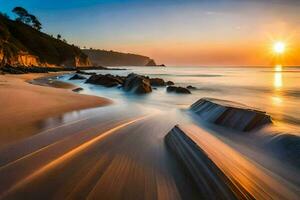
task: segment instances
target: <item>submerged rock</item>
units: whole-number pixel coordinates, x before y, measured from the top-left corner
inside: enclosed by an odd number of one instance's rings
[[[266,138],[267,142],[266,141],[267,146],[277,157],[283,161],[284,160],[300,169],[300,137],[297,135],[282,133],[284,134],[278,134],[270,138]]]
[[[166,84],[164,80],[160,78],[151,78],[150,81],[151,86],[165,86]]]
[[[123,89],[126,91],[128,91],[137,94],[144,94],[152,92],[152,88],[149,79],[143,76],[132,73],[127,76],[125,81],[123,85]]]
[[[265,112],[249,108],[243,105],[228,101],[216,99],[208,98],[203,98],[191,105],[190,109],[203,119],[206,121],[222,126],[240,131],[251,131],[272,123],[271,117]]]
[[[123,84],[124,80],[119,77],[108,74],[106,75],[97,74],[99,75],[93,75],[88,79],[87,79],[86,83],[96,84],[97,85],[101,85],[107,87],[112,87],[117,86],[121,84]]]
[[[166,84],[167,85],[169,86],[174,85],[174,82],[170,81],[167,81]]]
[[[192,90],[196,90],[197,88],[193,86],[190,85],[185,88]]]
[[[167,92],[172,92],[180,94],[191,94],[191,93],[187,88],[172,86],[168,86],[167,88]]]
[[[83,88],[79,87],[80,88],[76,88],[71,91],[75,92],[78,92],[83,90]]]
[[[86,72],[81,70],[77,70],[76,73],[80,74],[89,75],[96,75],[96,73],[94,72]]]
[[[81,80],[86,79],[86,77],[76,74],[74,75],[73,76],[68,79],[70,80]]]

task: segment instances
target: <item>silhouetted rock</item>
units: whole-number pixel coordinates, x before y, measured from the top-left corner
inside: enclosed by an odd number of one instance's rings
[[[78,88],[76,88],[71,91],[78,92],[83,90],[84,89],[80,87]]]
[[[105,75],[97,74],[99,75],[93,75],[88,79],[87,79],[86,83],[96,84],[98,85],[102,85],[106,87],[112,87],[116,86],[120,84],[123,84],[123,80],[120,78],[109,74]]]
[[[198,89],[195,87],[190,85],[185,88],[192,90]]]
[[[152,59],[148,60],[150,61],[144,66],[156,66],[156,64],[154,60]]]
[[[191,93],[187,88],[172,86],[168,86],[167,88],[167,92],[172,92],[180,94],[191,94]]]
[[[129,91],[133,93],[140,94],[144,94],[152,92],[151,84],[149,79],[143,76],[132,73],[128,75],[123,85],[123,87],[125,91]]]
[[[150,81],[151,86],[165,86],[166,84],[164,80],[160,78],[151,78]]]
[[[241,104],[234,103],[234,102],[216,99],[208,98],[203,98],[192,104],[190,109],[196,113],[200,117],[206,121],[222,126],[230,128],[241,131],[249,131],[260,128],[265,125],[272,123],[271,117],[265,112],[252,109],[245,106]]]
[[[244,188],[241,188],[241,185],[231,183],[231,181],[224,173],[211,159],[207,154],[195,140],[194,140],[187,134],[177,125],[165,136],[165,142],[167,146],[170,151],[175,157],[182,167],[185,173],[189,175],[194,182],[199,191],[203,191],[204,185],[206,188],[205,190],[206,196],[201,197],[204,199],[254,199]]]
[[[68,79],[70,80],[82,80],[87,78],[78,74],[76,74],[74,75],[73,76]]]
[[[76,73],[80,74],[89,75],[94,75],[97,73],[93,72],[86,72],[81,70],[77,70]]]
[[[174,82],[170,81],[167,81],[166,84],[167,85],[169,86],[174,85]]]

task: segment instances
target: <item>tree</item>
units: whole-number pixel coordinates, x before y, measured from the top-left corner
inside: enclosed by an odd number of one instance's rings
[[[59,33],[57,36],[58,41],[59,40],[61,39],[61,35]]]
[[[36,16],[32,15],[29,15],[30,19],[31,19],[32,27],[35,28],[35,29],[40,31],[42,29],[42,25],[39,20],[38,20]]]
[[[15,20],[26,24],[29,25],[35,29],[40,31],[42,29],[42,25],[38,19],[37,18],[37,17],[29,13],[28,12],[27,10],[21,7],[16,7],[11,11],[13,12],[18,16]]]
[[[28,24],[31,22],[31,17],[30,19],[29,14],[27,10],[21,7],[16,7],[11,11],[14,13],[19,17],[15,18],[17,19],[15,20],[23,23]]]

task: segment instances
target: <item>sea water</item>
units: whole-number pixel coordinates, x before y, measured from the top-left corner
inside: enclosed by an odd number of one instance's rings
[[[286,67],[278,65],[273,67],[180,67],[121,67],[128,70],[93,70],[100,74],[126,75],[133,72],[139,74],[151,77],[163,78],[166,81],[173,81],[175,85],[184,87],[191,85],[197,88],[196,90],[191,90],[192,95],[183,95],[167,93],[165,87],[156,87],[151,94],[146,95],[137,98],[133,95],[128,95],[119,88],[105,88],[101,86],[97,86],[88,84],[83,84],[84,81],[76,81],[76,83],[81,85],[86,89],[85,93],[91,93],[96,95],[103,96],[117,100],[135,101],[148,104],[159,105],[165,108],[176,107],[187,107],[202,97],[209,97],[233,101],[264,111],[270,114],[275,122],[285,123],[299,130],[300,126],[300,67]]]

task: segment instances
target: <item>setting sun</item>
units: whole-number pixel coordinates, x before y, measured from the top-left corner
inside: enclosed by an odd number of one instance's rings
[[[284,53],[285,49],[286,46],[284,42],[279,41],[275,43],[273,47],[273,51],[278,54],[280,54]]]

